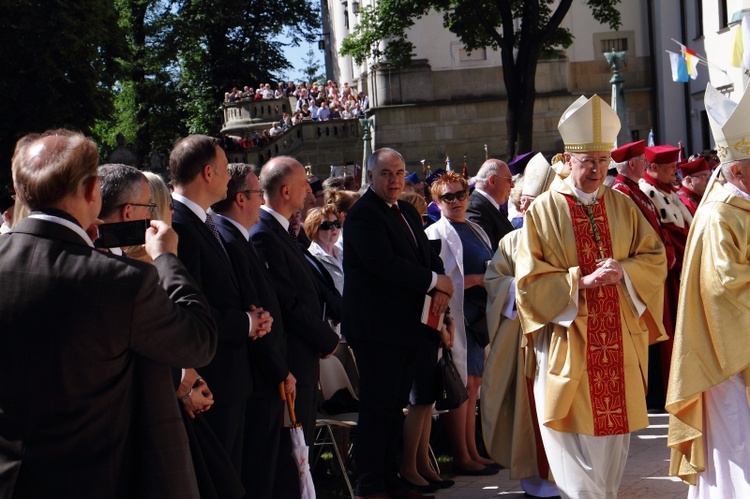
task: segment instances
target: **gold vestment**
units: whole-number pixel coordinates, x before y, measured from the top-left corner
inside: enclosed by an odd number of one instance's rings
[[[541,329],[549,325],[552,329],[549,351],[549,367],[546,376],[547,389],[543,424],[558,431],[594,435],[594,412],[589,391],[590,382],[587,369],[588,324],[589,314],[585,290],[579,290],[580,271],[573,225],[566,195],[575,197],[572,187],[561,181],[533,202],[526,214],[516,259],[517,306],[524,334],[533,341]],[[622,281],[616,286],[620,313],[624,376],[608,378],[607,383],[620,383],[625,397],[624,432],[631,432],[648,426],[645,396],[647,383],[648,345],[667,338],[662,322],[664,282],[668,272],[664,247],[658,236],[635,204],[627,197],[602,185],[597,193],[597,203],[604,203],[611,242],[612,257],[619,262],[630,280],[639,299],[647,308],[638,318],[633,302]],[[553,323],[574,300],[577,295],[578,312],[569,327]]]

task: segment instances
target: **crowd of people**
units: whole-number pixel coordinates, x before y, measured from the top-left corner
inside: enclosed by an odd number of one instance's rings
[[[363,92],[356,92],[345,82],[340,89],[337,83],[330,80],[323,86],[316,82],[310,84],[303,82],[297,85],[290,81],[286,87],[280,83],[274,91],[269,83],[261,84],[256,91],[246,85],[242,91],[235,88],[225,94],[225,102],[239,102],[251,100],[263,100],[293,97],[296,101],[294,110],[290,113],[283,112],[280,120],[271,124],[270,128],[244,132],[241,138],[223,137],[225,150],[243,150],[261,147],[271,142],[295,125],[305,121],[323,121],[361,118],[369,107],[369,97]]]
[[[750,416],[747,393],[750,353],[740,329],[748,317],[750,193],[750,127],[746,122],[750,96],[733,102],[708,85],[706,107],[717,148],[679,162],[680,148],[636,142],[613,147],[621,125],[615,111],[597,96],[579,98],[563,114],[558,127],[566,150],[548,161],[543,154],[523,154],[509,163],[488,157],[472,180],[447,170],[423,178],[407,172],[404,156],[389,147],[374,151],[367,162],[363,189],[349,176],[316,179],[294,158],[279,155],[264,165],[229,164],[219,139],[195,134],[179,140],[169,156],[171,190],[160,176],[121,164],[99,165],[95,143],[76,132],[57,130],[22,137],[13,156],[15,207],[3,196],[4,235],[0,236],[0,376],[4,381],[0,394],[0,482],[7,497],[299,498],[299,469],[289,431],[282,422],[286,403],[292,403],[308,445],[314,442],[321,359],[338,358],[359,395],[359,417],[354,449],[358,498],[417,498],[455,485],[432,470],[428,459],[433,405],[439,395],[434,374],[437,360],[449,350],[467,397],[444,415],[456,475],[492,475],[505,466],[530,497],[616,497],[628,454],[631,432],[647,427],[649,407],[670,412],[671,473],[691,484],[690,497],[744,497],[750,495],[750,453],[746,445]],[[102,245],[97,231],[119,223],[140,223],[145,243]],[[484,447],[475,439],[478,398]],[[424,308],[444,322],[428,326]],[[618,172],[606,186],[608,169]]]

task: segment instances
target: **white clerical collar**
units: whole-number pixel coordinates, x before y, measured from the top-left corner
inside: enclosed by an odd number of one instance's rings
[[[219,217],[227,221],[236,227],[241,233],[245,239],[249,241],[249,231],[243,226],[233,219],[223,215],[214,212],[214,216]]]
[[[573,191],[580,203],[586,205],[591,205],[596,202],[597,198],[598,189],[591,193],[586,193],[582,191],[573,185],[570,175],[564,181]]]
[[[286,230],[288,231],[290,225],[290,221],[274,210],[267,205],[261,205],[261,209],[272,215],[282,226]]]
[[[172,196],[173,200],[179,201],[191,210],[201,221],[205,223],[207,216],[206,211],[200,206],[193,201],[173,191]]]
[[[478,187],[474,189],[474,191],[485,197],[499,212],[500,209],[500,205],[487,193],[483,191],[479,188]]]
[[[94,245],[87,233],[78,225],[70,221],[63,218],[52,215],[38,213],[29,215],[29,218],[39,219],[55,223],[66,227],[73,231],[83,239],[89,247],[94,247]]]
[[[732,194],[742,198],[750,202],[750,194],[746,193],[730,182],[727,182],[722,186]]]

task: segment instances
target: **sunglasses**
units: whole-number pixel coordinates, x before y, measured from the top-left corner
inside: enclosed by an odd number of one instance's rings
[[[341,228],[341,224],[339,220],[334,220],[336,221],[325,221],[320,224],[319,229],[320,230],[326,231],[332,229],[334,226],[337,230]]]
[[[448,203],[452,203],[457,200],[462,201],[467,198],[468,193],[464,190],[465,191],[459,191],[454,193],[450,193],[444,194],[439,197],[441,201]]]

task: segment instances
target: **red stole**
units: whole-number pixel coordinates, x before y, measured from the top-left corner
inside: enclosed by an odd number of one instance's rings
[[[594,422],[594,436],[625,434],[629,432],[626,403],[623,341],[618,290],[616,284],[585,290],[588,313],[587,321],[586,358],[590,397]],[[612,243],[608,220],[603,198],[599,199],[594,205],[587,207],[578,203],[574,197],[565,196],[569,206],[575,237],[579,267],[582,275],[587,275],[595,271],[597,262],[603,259],[612,257]]]
[[[677,191],[677,193],[683,203],[687,208],[691,215],[695,216],[696,211],[701,200],[701,196],[699,196],[683,186]]]

